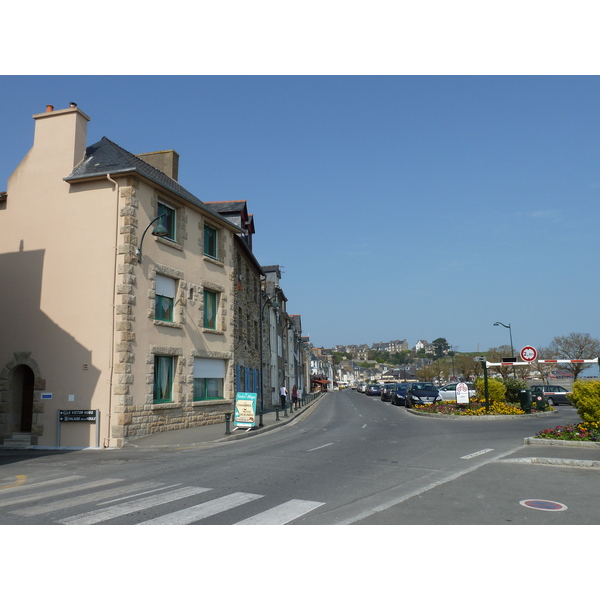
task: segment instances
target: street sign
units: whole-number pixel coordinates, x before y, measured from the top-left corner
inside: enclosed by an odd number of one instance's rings
[[[256,425],[255,419],[256,413],[257,393],[237,392],[236,397],[234,419],[234,424],[235,428],[254,428]]]
[[[478,362],[484,362],[486,361],[486,357],[485,356],[482,356],[478,357],[474,357],[474,360]]]
[[[463,382],[459,382],[456,387],[456,398],[457,404],[469,404],[469,389],[467,384]]]
[[[59,422],[91,422],[95,423],[97,419],[99,414],[98,410],[58,410]]]
[[[100,411],[96,409],[90,410],[63,410],[59,409],[57,413],[56,444],[57,448],[61,446],[61,428],[64,423],[79,423],[81,422],[94,423],[95,427],[96,447],[100,448]]]
[[[530,346],[525,346],[520,353],[521,359],[527,362],[531,362],[537,359],[537,351],[534,347]]]

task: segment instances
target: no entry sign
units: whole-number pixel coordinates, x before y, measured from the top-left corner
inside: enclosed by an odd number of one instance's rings
[[[534,361],[537,357],[537,351],[534,347],[530,346],[526,346],[520,351],[520,356],[523,361],[530,362]]]

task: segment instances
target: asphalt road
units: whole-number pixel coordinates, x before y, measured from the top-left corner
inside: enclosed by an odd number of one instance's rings
[[[414,415],[403,409],[351,390],[332,393],[287,426],[242,441],[201,448],[139,449],[100,452],[20,452],[0,454],[0,525],[97,524],[314,524],[321,525],[344,524],[590,524],[599,522],[597,504],[600,470],[549,466],[508,460],[532,454],[522,440],[544,428],[579,420],[572,407],[560,407],[553,416],[541,418],[461,420],[434,419]],[[519,503],[531,499],[550,500],[568,507],[562,510],[539,510]]]

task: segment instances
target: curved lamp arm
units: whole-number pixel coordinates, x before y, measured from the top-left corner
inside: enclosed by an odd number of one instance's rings
[[[145,235],[150,227],[154,223],[166,215],[162,214],[150,221],[148,225],[145,229],[142,235],[139,247],[135,250],[138,258],[138,264],[142,263],[142,247]],[[168,233],[167,229],[162,225],[157,225],[152,232],[152,235],[159,237],[167,237]]]

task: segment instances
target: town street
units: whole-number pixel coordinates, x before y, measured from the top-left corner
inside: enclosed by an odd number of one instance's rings
[[[523,447],[523,439],[551,426],[579,421],[574,408],[561,406],[552,416],[503,419],[436,419],[409,414],[406,409],[351,390],[329,393],[290,424],[240,441],[190,448],[65,451],[6,451],[0,453],[0,524],[320,524],[585,524],[598,522],[597,493],[600,469],[532,464],[522,459],[540,454],[540,448]],[[529,499],[544,499],[568,506],[562,511],[534,510],[519,503]],[[590,460],[599,460],[599,451],[587,450]]]

